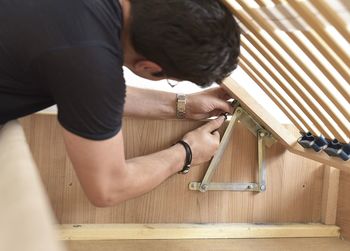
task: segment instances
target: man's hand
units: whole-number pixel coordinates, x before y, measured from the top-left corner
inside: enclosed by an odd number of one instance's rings
[[[231,98],[222,88],[218,87],[197,93],[191,94],[187,96],[186,113],[186,118],[190,119],[199,120],[208,118],[213,116],[217,116],[223,113],[233,113],[233,108],[227,100]]]
[[[221,126],[225,120],[225,116],[221,116],[216,119],[211,121],[204,125],[186,134],[183,139],[186,142],[190,145],[192,152],[192,165],[197,165],[205,162],[210,160],[215,153],[218,148],[220,141],[220,135],[217,129],[221,127]]]

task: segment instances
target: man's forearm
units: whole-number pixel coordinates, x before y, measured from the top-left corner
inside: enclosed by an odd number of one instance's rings
[[[167,149],[150,155],[134,158],[127,161],[127,166],[123,176],[121,177],[119,172],[114,178],[111,174],[110,179],[111,184],[110,187],[109,198],[106,206],[113,206],[123,201],[137,197],[150,191],[156,187],[169,177],[182,170],[185,160],[185,150],[179,143]]]
[[[127,91],[126,100],[124,108],[124,115],[127,116],[137,117],[154,118],[164,118],[162,119],[175,118],[176,116],[176,94],[167,92],[152,90],[142,89],[128,86]]]

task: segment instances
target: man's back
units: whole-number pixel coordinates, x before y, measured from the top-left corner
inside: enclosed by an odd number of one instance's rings
[[[57,103],[63,113],[60,122],[70,128],[69,121],[80,112],[84,118],[84,113],[80,107],[74,114],[66,114],[73,109],[74,104],[67,105],[69,97],[77,101],[76,107],[82,106],[75,96],[82,95],[79,91],[89,92],[91,86],[91,92],[96,92],[93,85],[97,85],[97,81],[90,81],[94,76],[90,75],[97,71],[93,66],[100,60],[105,62],[100,64],[111,64],[115,69],[111,71],[106,71],[106,75],[114,74],[119,76],[107,85],[124,85],[121,71],[122,59],[120,40],[122,21],[122,14],[118,1],[110,0],[95,1],[91,0],[0,0],[0,124],[12,119],[32,113],[49,106]],[[124,88],[121,88],[120,99],[124,98]],[[89,80],[83,79],[81,75],[88,76]],[[89,133],[88,129],[81,133]],[[104,85],[103,79],[99,84]],[[86,104],[85,99],[80,102]],[[81,130],[79,127],[74,130]]]

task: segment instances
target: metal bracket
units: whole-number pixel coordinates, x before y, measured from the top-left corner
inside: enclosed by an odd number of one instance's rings
[[[230,191],[242,191],[261,192],[266,191],[266,174],[265,151],[265,145],[267,141],[269,146],[275,141],[270,133],[263,128],[251,117],[250,117],[246,111],[239,106],[235,111],[227,128],[222,139],[218,150],[216,154],[213,158],[203,179],[202,182],[191,182],[189,185],[189,189],[204,192],[211,190]],[[258,145],[258,182],[254,183],[253,182],[245,183],[210,183],[211,179],[215,172],[218,167],[220,161],[229,142],[235,125],[239,121],[244,123],[250,131],[254,133],[258,138],[257,147]]]

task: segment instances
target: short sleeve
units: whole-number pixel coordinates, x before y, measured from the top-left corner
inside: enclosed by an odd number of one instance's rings
[[[100,46],[87,46],[83,47],[65,48],[50,51],[41,56],[39,62],[43,85],[47,86],[48,91],[56,103],[58,108],[58,120],[63,127],[74,134],[92,140],[103,140],[108,139],[114,136],[121,130],[126,88],[122,70],[122,55]]]

